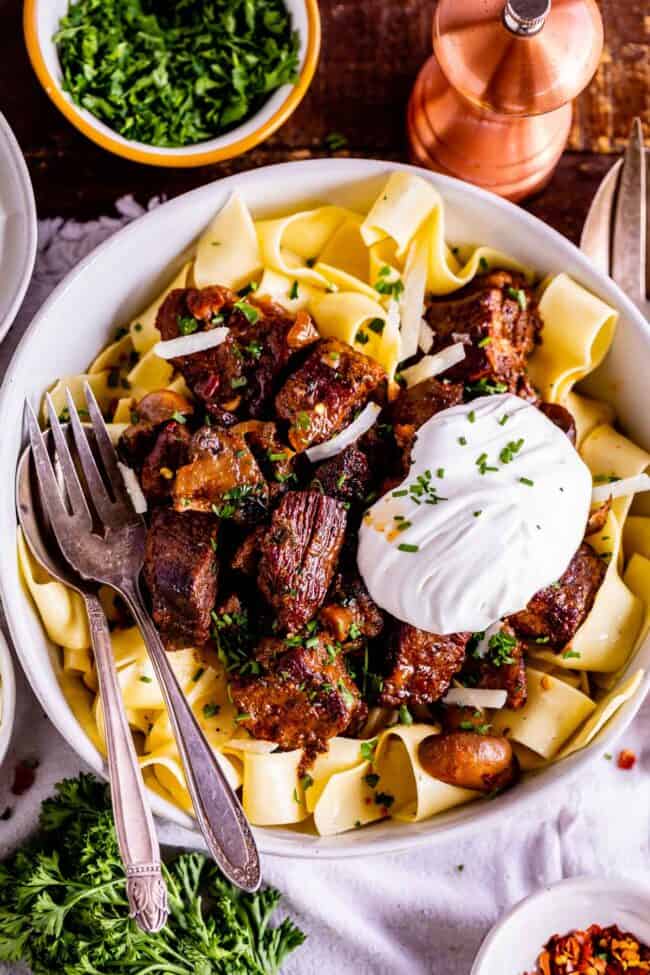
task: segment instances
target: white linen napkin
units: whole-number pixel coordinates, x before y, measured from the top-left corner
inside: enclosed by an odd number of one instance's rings
[[[648,700],[619,745],[637,753],[636,767],[626,772],[616,767],[617,748],[611,760],[597,759],[578,779],[544,794],[538,802],[488,828],[477,822],[473,835],[400,854],[330,861],[263,858],[264,879],[284,892],[280,913],[288,911],[309,936],[306,944],[291,956],[284,970],[289,975],[468,975],[480,943],[492,924],[520,899],[544,885],[570,875],[606,873],[644,880],[650,860],[650,704]],[[83,767],[73,751],[55,731],[19,671],[17,718],[11,748],[0,772],[0,812],[11,806],[12,818],[0,822],[0,860],[25,839],[35,827],[41,800],[51,793],[56,780],[77,774]],[[36,272],[17,321],[0,349],[0,373],[26,325],[60,278],[99,243],[144,210],[128,197],[117,202],[118,216],[85,223],[57,219],[40,222]],[[10,795],[14,764],[25,757],[39,760],[34,786],[22,798]],[[197,834],[159,822],[161,842],[174,846],[201,846]],[[0,965],[1,975],[18,975],[19,967]]]

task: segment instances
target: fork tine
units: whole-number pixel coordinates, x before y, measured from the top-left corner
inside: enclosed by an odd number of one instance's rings
[[[98,468],[70,390],[66,389],[66,393],[72,431],[80,462],[94,506],[101,519],[105,522],[111,521],[114,507]]]
[[[36,416],[30,404],[26,399],[24,409],[24,418],[27,424],[33,459],[37,473],[39,490],[46,511],[53,529],[58,539],[60,530],[64,530],[69,523],[70,517],[64,505],[50,457],[45,443]]]
[[[109,435],[104,419],[91,387],[88,382],[84,382],[84,392],[94,434],[96,444],[103,462],[106,474],[109,480],[116,503],[120,504],[123,514],[133,515],[133,507],[125,488],[123,479],[118,466],[118,457]]]
[[[612,253],[612,276],[626,294],[637,304],[645,303],[646,197],[646,176],[643,132],[640,119],[635,118],[621,173],[615,212]]]
[[[64,483],[72,511],[73,518],[78,521],[79,525],[89,532],[92,528],[92,518],[68,445],[65,435],[61,427],[52,399],[48,393],[46,397],[47,407],[51,429],[54,438],[57,457],[62,469]]]

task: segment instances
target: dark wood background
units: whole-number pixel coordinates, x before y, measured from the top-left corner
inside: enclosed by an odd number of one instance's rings
[[[406,101],[418,70],[429,53],[433,0],[320,0],[324,39],[319,67],[310,91],[292,118],[265,144],[235,160],[217,165],[193,169],[167,170],[124,161],[100,149],[75,130],[50,103],[33,74],[24,47],[21,22],[22,0],[0,0],[0,103],[25,153],[35,189],[39,215],[87,218],[112,212],[115,199],[128,192],[145,204],[152,195],[174,195],[224,175],[280,161],[329,155],[324,138],[331,132],[343,133],[349,146],[339,154],[406,160],[407,154],[404,126]],[[571,142],[549,187],[526,206],[576,242],[590,201],[614,154],[624,145],[633,116],[641,115],[650,136],[650,0],[598,0],[605,21],[606,47],[596,77],[576,106]]]

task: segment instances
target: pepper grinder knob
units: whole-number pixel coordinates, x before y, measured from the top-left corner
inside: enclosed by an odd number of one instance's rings
[[[507,29],[517,36],[528,37],[535,35],[541,31],[550,12],[551,6],[551,0],[507,0],[503,13],[503,21]]]

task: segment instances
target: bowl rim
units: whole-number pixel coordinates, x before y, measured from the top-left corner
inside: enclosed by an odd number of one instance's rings
[[[14,167],[21,194],[21,211],[26,223],[26,244],[22,271],[14,286],[13,293],[7,305],[6,312],[0,320],[0,341],[4,338],[13,323],[24,298],[31,279],[36,257],[38,238],[38,230],[35,198],[31,179],[25,158],[11,126],[3,113],[0,111],[0,140],[6,147],[8,156]]]
[[[16,699],[16,683],[15,674],[11,651],[7,639],[0,628],[0,768],[9,748],[15,721]]]
[[[504,218],[548,239],[550,245],[571,255],[578,269],[598,278],[601,289],[644,332],[650,353],[650,326],[630,299],[570,241],[538,218],[510,202],[471,184],[415,166],[393,161],[357,158],[319,158],[275,164],[212,181],[171,199],[111,236],[78,263],[50,294],[26,329],[8,365],[0,391],[0,419],[4,414],[7,402],[14,394],[18,366],[24,345],[68,287],[123,236],[144,225],[154,226],[164,208],[170,213],[186,206],[191,199],[199,199],[208,187],[218,185],[226,189],[262,180],[282,183],[306,169],[339,170],[341,182],[397,170],[411,172],[433,182],[444,194],[446,189],[461,191],[470,201],[473,196],[501,212]],[[443,829],[427,832],[409,824],[403,831],[372,842],[363,840],[361,831],[350,846],[296,844],[297,831],[288,839],[274,827],[253,827],[260,851],[265,854],[300,859],[341,859],[398,852],[447,840],[476,828],[476,816],[467,816],[446,824]],[[638,711],[650,688],[650,672],[646,671],[635,695],[622,706],[615,721],[588,747],[554,764],[555,778],[539,788],[526,788],[527,783],[482,806],[481,827],[493,823],[515,805],[521,810],[539,801],[541,790],[549,793],[572,780],[582,769],[611,748],[615,740],[626,730]],[[39,684],[38,675],[19,645],[19,613],[14,611],[4,567],[0,563],[0,593],[13,642],[34,692],[48,714],[49,704]],[[107,776],[105,762],[80,727],[70,708],[65,714],[58,716],[57,728],[75,751],[100,775]],[[152,790],[147,790],[152,809],[158,815],[179,825],[196,829],[194,819]],[[533,785],[537,776],[533,773],[528,782]]]
[[[482,975],[484,965],[489,961],[489,957],[495,942],[506,926],[517,920],[521,926],[522,916],[528,915],[531,910],[539,910],[540,903],[552,896],[560,889],[577,893],[590,891],[597,892],[602,896],[615,889],[624,891],[645,902],[650,910],[650,886],[637,880],[633,880],[620,875],[579,875],[548,884],[526,896],[514,904],[506,914],[499,919],[486,935],[473,962],[469,975]],[[567,917],[566,932],[573,930],[571,920]],[[549,938],[555,932],[549,931]]]
[[[65,97],[59,82],[49,69],[43,55],[37,27],[37,10],[40,0],[24,0],[23,17],[23,29],[28,56],[39,81],[49,98],[69,122],[98,146],[112,153],[132,161],[169,168],[194,167],[220,162],[240,155],[255,147],[278,129],[290,116],[301,102],[311,83],[317,67],[321,43],[321,24],[318,0],[297,0],[304,6],[307,19],[307,35],[303,62],[296,83],[292,85],[285,99],[269,118],[247,135],[229,143],[200,152],[190,152],[191,147],[172,148],[163,153],[159,147],[146,148],[143,143],[123,141],[110,135],[111,130],[107,126],[97,127],[72,101]],[[263,106],[248,119],[253,120],[263,110]]]

